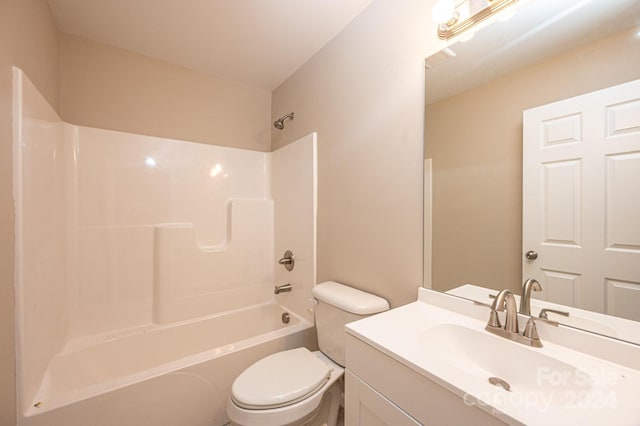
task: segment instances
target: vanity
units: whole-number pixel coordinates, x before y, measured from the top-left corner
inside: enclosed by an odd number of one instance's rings
[[[378,315],[347,325],[345,425],[464,425],[543,425],[560,424],[603,425],[640,425],[640,405],[636,402],[640,388],[640,347],[629,343],[562,326],[556,326],[543,322],[537,323],[537,330],[543,346],[539,348],[528,346],[485,331],[491,308],[464,299],[420,288],[417,301]],[[520,330],[524,330],[527,317],[518,315]],[[504,313],[498,312],[500,320],[504,324]]]

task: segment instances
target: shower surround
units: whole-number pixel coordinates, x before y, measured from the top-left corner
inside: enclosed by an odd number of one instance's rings
[[[180,400],[169,396],[144,409],[151,387],[157,395],[171,395],[162,387],[173,380],[175,391],[199,392],[183,378],[196,375],[203,384],[202,402],[201,419],[192,423],[225,422],[224,405],[230,384],[229,371],[242,371],[248,364],[273,351],[313,343],[310,290],[315,282],[316,192],[316,143],[314,134],[270,154],[76,126],[62,122],[22,72],[14,68],[14,190],[16,202],[17,304],[18,373],[21,425],[49,424],[63,417],[66,424],[84,424],[88,413],[101,409],[120,417],[118,425],[152,419],[166,425]],[[287,248],[296,256],[295,270],[287,273],[276,261]],[[118,401],[132,401],[132,394],[141,397],[134,417],[123,412]],[[274,296],[272,287],[285,281],[293,283],[293,292]],[[285,310],[296,314],[289,325],[280,324],[279,315]]]

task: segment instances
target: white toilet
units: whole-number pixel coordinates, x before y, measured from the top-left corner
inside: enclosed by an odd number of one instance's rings
[[[312,352],[303,347],[276,353],[263,358],[249,367],[235,379],[227,406],[227,413],[233,425],[248,426],[324,425],[335,426],[342,398],[341,378],[344,374],[345,354],[345,324],[389,309],[388,302],[383,298],[334,282],[325,282],[315,286],[311,292],[318,301],[315,311],[315,317],[320,351]]]

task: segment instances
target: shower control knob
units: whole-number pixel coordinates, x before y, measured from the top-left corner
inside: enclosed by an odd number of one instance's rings
[[[292,271],[294,268],[294,263],[295,265],[293,254],[290,250],[288,250],[284,252],[283,258],[281,258],[278,262],[279,264],[284,266],[285,267],[287,271]]]
[[[525,253],[525,258],[529,260],[533,260],[537,259],[538,255],[537,252],[530,250]]]

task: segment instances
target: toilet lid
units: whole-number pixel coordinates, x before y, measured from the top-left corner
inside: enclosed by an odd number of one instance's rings
[[[253,364],[237,377],[232,386],[232,399],[238,406],[249,409],[257,409],[276,408],[292,404],[301,400],[320,389],[330,377],[331,373],[329,366],[316,357],[307,348],[296,348],[296,349],[280,352],[266,357]]]

